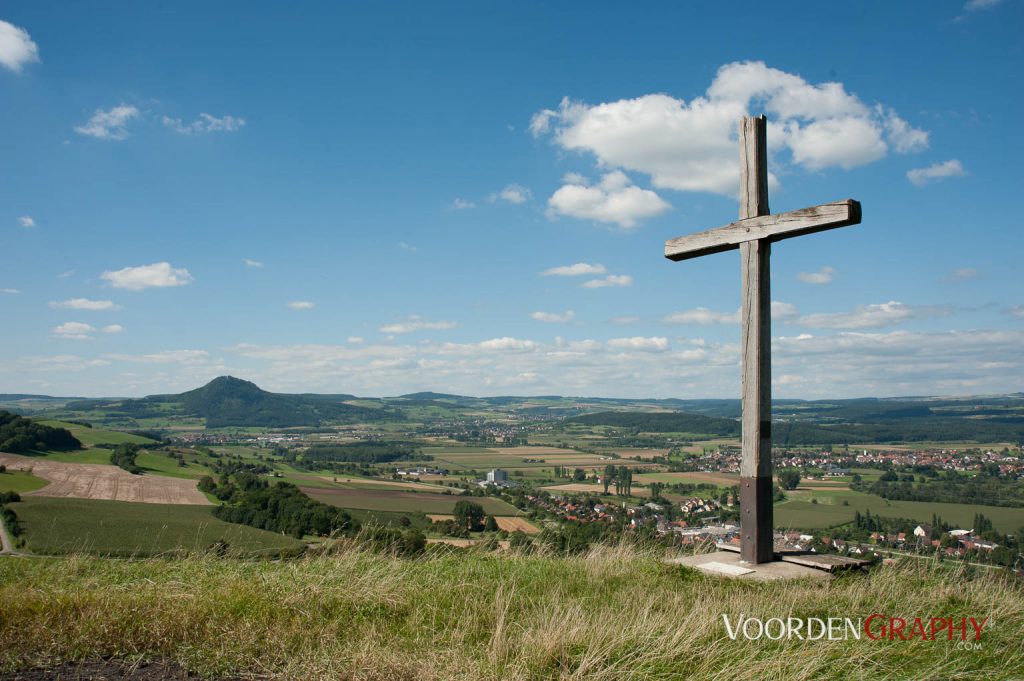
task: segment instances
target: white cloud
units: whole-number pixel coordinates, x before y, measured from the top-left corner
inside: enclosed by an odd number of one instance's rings
[[[98,109],[86,123],[73,129],[80,134],[100,139],[118,141],[126,139],[129,135],[127,126],[130,121],[140,116],[140,111],[134,106],[122,104],[105,111]]]
[[[798,273],[799,280],[805,283],[819,285],[828,284],[833,280],[836,270],[829,266],[824,266],[817,272],[802,272]]]
[[[1018,318],[1024,318],[1024,305],[1017,305],[1009,309],[1008,313],[1012,316]]]
[[[563,215],[609,223],[614,223],[625,229],[635,228],[640,220],[659,215],[670,209],[670,205],[658,196],[655,192],[632,185],[625,173],[617,170],[604,175],[599,185],[589,186],[579,181],[561,186],[548,200],[548,216]]]
[[[582,287],[587,288],[622,287],[629,286],[633,283],[633,278],[629,275],[609,275],[601,279],[594,279],[583,282]]]
[[[0,19],[0,64],[10,70],[17,73],[21,71],[23,66],[30,63],[40,62],[38,47],[26,30]]]
[[[58,338],[68,340],[89,340],[93,337],[90,335],[96,331],[95,327],[85,323],[77,322],[67,322],[51,329],[51,334]]]
[[[307,310],[315,308],[315,303],[308,301],[294,301],[287,303],[287,307],[294,310]]]
[[[614,338],[607,341],[608,348],[619,349],[650,350],[664,351],[668,349],[669,345],[668,339],[664,337],[638,337],[620,338]]]
[[[555,313],[539,311],[531,312],[530,317],[534,320],[547,323],[566,323],[572,321],[575,315],[574,310],[566,310],[565,312],[559,313]]]
[[[219,132],[233,132],[242,128],[246,123],[245,119],[228,115],[218,118],[206,113],[200,113],[199,118],[191,123],[185,124],[181,120],[163,116],[162,121],[163,125],[180,134],[193,134]]]
[[[403,321],[382,325],[379,329],[382,333],[393,334],[406,334],[421,330],[444,330],[454,328],[458,325],[454,322],[448,321],[439,321],[433,322],[425,320],[417,315],[412,315]]]
[[[516,183],[512,183],[503,188],[500,192],[493,193],[488,198],[489,201],[494,202],[500,199],[509,203],[518,204],[524,203],[532,199],[532,191],[528,188],[522,186]]]
[[[360,344],[364,343],[365,339],[359,336],[349,336],[346,341],[351,344]]]
[[[698,307],[691,310],[675,312],[667,315],[661,320],[666,323],[708,325],[717,324],[738,324],[740,321],[740,310],[738,309],[733,313],[715,311],[705,307]]]
[[[75,298],[62,301],[51,301],[48,306],[55,309],[68,309],[98,311],[108,311],[120,309],[121,307],[109,300],[94,300],[83,298]]]
[[[771,318],[783,321],[798,317],[798,311],[796,306],[792,304],[778,301],[771,301]]]
[[[620,325],[627,325],[634,324],[640,321],[640,319],[638,316],[626,315],[618,316],[614,317],[609,321],[613,324]]]
[[[516,351],[531,350],[539,346],[532,340],[524,340],[511,337],[502,337],[483,341],[478,344],[481,349],[491,351]]]
[[[244,259],[244,263],[247,267],[252,268],[263,268],[264,264],[263,262],[251,259]]]
[[[933,164],[924,168],[910,169],[906,175],[910,182],[915,185],[920,187],[925,185],[934,180],[939,180],[951,177],[960,177],[967,174],[960,161],[956,159],[952,159],[944,162]]]
[[[980,276],[980,272],[976,268],[964,267],[955,269],[947,274],[943,281],[950,282],[962,281],[977,278]]]
[[[597,263],[577,263],[572,265],[553,267],[541,272],[539,276],[569,276],[596,275],[605,274],[607,271],[604,265]]]
[[[18,289],[12,288],[2,288],[1,290],[0,288],[0,293],[9,294],[19,294],[22,292]]]
[[[24,215],[17,218],[20,225],[25,228],[32,228],[36,227],[36,223],[33,217],[28,215]]]
[[[600,168],[637,171],[650,176],[654,187],[691,191],[707,191],[730,196],[738,193],[738,158],[735,139],[737,118],[756,108],[766,110],[771,117],[768,139],[772,150],[789,150],[791,162],[811,170],[833,167],[851,168],[884,158],[891,144],[899,152],[918,150],[927,143],[927,133],[910,126],[891,109],[867,105],[855,95],[847,92],[841,83],[810,84],[798,75],[767,67],[763,62],[738,62],[722,66],[705,94],[688,102],[661,93],[591,105],[564,98],[557,109],[546,109],[535,114],[529,127],[535,136],[551,134],[555,143],[564,149],[593,153]],[[776,184],[775,175],[769,176],[770,185]]]
[[[124,326],[117,324],[112,324],[110,325],[104,326],[101,330],[103,333],[112,334],[120,333],[124,331]]]
[[[851,329],[875,328],[894,325],[913,318],[929,316],[941,316],[949,314],[949,307],[911,306],[895,300],[880,304],[858,305],[851,312],[828,313],[820,313],[803,316],[798,320],[799,324],[812,328]]]
[[[418,251],[418,247],[403,241],[398,244],[399,248],[410,253],[414,253]]]
[[[181,350],[162,351],[138,355],[114,354],[104,355],[108,359],[133,363],[154,364],[168,364],[191,365],[207,362],[210,356],[208,352],[204,350],[187,349]]]
[[[986,9],[993,7],[1001,3],[1003,0],[969,0],[964,6],[964,11],[974,11]]]
[[[174,268],[166,261],[148,265],[133,267],[128,267],[115,271],[106,271],[101,274],[101,278],[110,282],[114,288],[133,290],[141,290],[149,288],[175,287],[185,285],[194,280],[186,268]]]
[[[455,210],[464,210],[471,209],[475,207],[475,203],[470,200],[459,198],[455,198],[451,204],[451,208]]]

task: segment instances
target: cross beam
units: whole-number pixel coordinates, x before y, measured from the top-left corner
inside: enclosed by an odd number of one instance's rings
[[[741,560],[754,564],[773,561],[772,463],[771,456],[771,398],[770,259],[771,243],[784,239],[860,223],[861,209],[859,202],[851,199],[773,215],[769,213],[767,182],[766,117],[762,117],[744,117],[740,122],[740,167],[741,183],[739,220],[722,227],[670,240],[665,243],[665,258],[678,261],[735,249],[740,249],[742,269],[742,455],[740,468]]]

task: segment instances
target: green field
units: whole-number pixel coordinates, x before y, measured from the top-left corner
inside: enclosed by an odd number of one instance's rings
[[[282,550],[300,548],[302,543],[292,538],[246,526],[224,522],[212,516],[210,507],[59,498],[31,497],[11,505],[25,529],[28,549],[34,553],[49,554],[85,553],[115,556],[150,556],[170,553],[202,551],[218,540],[224,539],[230,545],[230,553],[238,555],[273,554]]]
[[[70,430],[71,434],[87,446],[99,444],[120,444],[124,443],[147,444],[152,444],[156,441],[147,438],[118,431],[84,427],[77,424],[53,420],[38,421],[43,425]]]
[[[325,489],[308,487],[303,489],[309,496],[324,503],[343,508],[398,512],[418,511],[433,514],[451,514],[457,501],[465,499],[480,504],[488,514],[498,516],[510,516],[519,515],[520,511],[502,500],[491,497],[480,497],[386,490],[382,491],[362,489]]]
[[[946,503],[887,500],[879,496],[848,490],[787,491],[788,499],[775,505],[774,510],[775,526],[779,528],[824,528],[851,522],[858,511],[884,517],[907,518],[920,522],[930,522],[933,514],[940,516],[942,520],[965,529],[971,529],[975,514],[982,513],[991,520],[998,531],[1005,533],[1014,533],[1024,526],[1024,508],[1001,507]],[[811,499],[818,499],[818,504],[811,503]],[[844,500],[850,504],[844,506]]]
[[[33,491],[41,488],[49,484],[49,481],[35,476],[25,471],[15,470],[9,470],[0,474],[0,492],[11,492],[24,493]]]
[[[93,447],[88,449],[72,451],[53,451],[26,453],[23,455],[27,456],[43,458],[53,461],[69,463],[80,463],[111,464],[110,458],[111,450]]]
[[[211,475],[209,467],[190,462],[184,467],[180,467],[177,460],[160,451],[141,450],[137,455],[136,464],[148,473],[172,477],[197,479],[205,475]]]

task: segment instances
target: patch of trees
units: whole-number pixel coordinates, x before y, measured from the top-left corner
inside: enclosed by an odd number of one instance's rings
[[[66,429],[43,425],[13,413],[0,410],[0,451],[16,453],[45,450],[74,450],[82,448],[81,442]]]
[[[0,495],[0,522],[3,522],[11,536],[16,537],[22,535],[22,528],[17,515],[14,510],[8,507],[7,504],[20,502],[20,495],[15,492],[5,492]]]
[[[631,493],[633,472],[625,466],[616,466],[608,464],[605,468],[602,478],[602,482],[604,487],[604,493],[608,494],[610,484],[614,481],[615,489],[615,494],[619,496],[629,496]]]
[[[780,486],[785,490],[795,490],[799,484],[801,477],[798,471],[794,469],[784,469],[779,471],[777,476]]]
[[[140,448],[138,445],[130,443],[121,443],[111,453],[111,463],[133,474],[140,474],[144,471],[136,464],[136,458]]]
[[[468,531],[479,531],[484,529],[485,511],[481,505],[467,500],[461,500],[455,504],[453,512],[455,523],[459,528]]]
[[[874,494],[890,500],[898,500],[972,504],[1009,507],[1024,507],[1024,485],[1017,481],[992,475],[984,471],[971,478],[948,470],[935,478],[916,477],[912,474],[900,475],[890,469],[874,482],[852,482],[849,486],[854,490]]]
[[[213,509],[213,514],[224,521],[246,525],[299,538],[308,535],[322,536],[343,535],[354,535],[359,529],[359,522],[344,510],[313,500],[291,483],[281,482],[271,485],[267,480],[245,471],[223,479],[219,484],[207,475],[200,482],[200,489],[213,494],[226,503]]]
[[[387,463],[400,460],[414,458],[418,460],[433,460],[431,456],[420,454],[418,449],[412,444],[401,442],[357,442],[348,444],[336,445],[313,445],[304,452],[302,456],[305,462],[313,462],[328,463],[332,462],[369,464],[374,463]]]

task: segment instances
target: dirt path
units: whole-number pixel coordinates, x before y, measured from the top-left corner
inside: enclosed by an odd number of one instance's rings
[[[11,469],[26,470],[50,482],[47,486],[35,491],[23,494],[23,497],[37,496],[111,500],[148,503],[194,505],[211,505],[210,501],[199,491],[195,480],[145,474],[134,475],[116,466],[99,464],[66,463],[0,452],[0,463]]]

